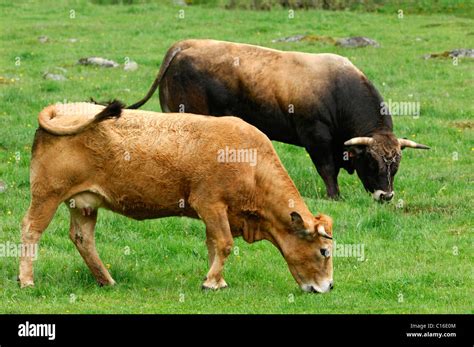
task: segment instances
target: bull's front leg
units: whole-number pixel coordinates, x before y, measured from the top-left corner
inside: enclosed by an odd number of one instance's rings
[[[328,197],[332,199],[338,199],[340,195],[337,179],[339,169],[336,165],[330,146],[318,146],[317,150],[315,147],[307,148],[307,152],[308,152],[319,174],[322,178],[325,184]]]
[[[227,287],[227,284],[224,279],[222,274],[225,262],[227,258],[230,254],[233,246],[233,239],[230,228],[225,209],[221,208],[210,207],[205,209],[205,211],[201,208],[199,213],[206,225],[206,242],[208,249],[210,269],[202,286],[203,289],[211,289],[215,290]]]

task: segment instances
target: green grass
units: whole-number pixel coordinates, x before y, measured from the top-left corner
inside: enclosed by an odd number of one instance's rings
[[[0,177],[9,187],[0,197],[0,243],[20,241],[19,223],[29,204],[28,172],[31,145],[39,111],[48,104],[60,101],[84,101],[90,96],[100,99],[118,98],[130,104],[144,95],[154,78],[166,50],[175,41],[186,38],[211,38],[250,43],[279,49],[312,52],[334,52],[348,57],[367,74],[387,100],[420,101],[422,114],[417,120],[407,116],[394,117],[396,135],[431,145],[431,151],[406,150],[396,180],[397,199],[403,199],[404,207],[397,208],[396,203],[380,205],[373,202],[356,177],[341,172],[340,181],[343,201],[334,202],[325,199],[323,185],[304,149],[278,143],[273,144],[312,212],[323,211],[335,219],[335,237],[338,243],[363,243],[366,261],[335,257],[335,288],[330,294],[316,295],[302,293],[292,278],[281,255],[269,242],[248,245],[238,239],[239,255],[232,254],[226,265],[225,276],[230,288],[219,292],[201,292],[200,284],[207,271],[204,225],[199,221],[175,218],[138,222],[101,210],[97,230],[98,250],[118,284],[115,288],[99,288],[68,236],[68,213],[62,205],[40,242],[40,258],[36,263],[36,288],[20,291],[16,281],[18,262],[16,258],[0,258],[0,313],[473,313],[473,230],[474,78],[474,60],[461,59],[458,65],[443,59],[423,60],[421,55],[457,48],[474,48],[474,19],[445,14],[415,15],[406,12],[402,21],[395,14],[373,14],[346,12],[298,11],[294,20],[287,19],[287,11],[258,12],[194,6],[185,8],[185,19],[178,19],[178,7],[156,4],[124,6],[97,5],[79,0],[59,4],[53,1],[24,2],[4,1],[0,4],[0,76],[12,83],[0,83]],[[362,35],[379,40],[381,48],[348,49],[317,43],[271,43],[272,38],[304,33],[339,37]],[[76,65],[77,59],[93,55],[102,56],[123,63],[126,56],[139,63],[139,70],[127,73],[120,69],[100,69]],[[42,73],[55,67],[66,67],[68,80],[60,82],[43,80]],[[146,105],[145,109],[160,110],[156,96]],[[46,34],[51,41],[42,45],[36,38]],[[74,10],[77,18],[69,19],[70,10]],[[15,65],[16,57],[20,57],[20,66]]]

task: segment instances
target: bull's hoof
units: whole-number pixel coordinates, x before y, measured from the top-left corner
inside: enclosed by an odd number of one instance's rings
[[[342,195],[337,194],[335,195],[327,195],[327,198],[332,201],[339,201],[343,200],[341,196]]]
[[[112,279],[109,281],[97,281],[98,285],[101,287],[111,286],[115,286],[116,284],[116,282]]]

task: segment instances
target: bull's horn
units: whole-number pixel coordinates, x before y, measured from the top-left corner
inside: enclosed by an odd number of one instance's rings
[[[373,143],[373,138],[369,137],[356,137],[344,142],[344,145],[348,146],[353,145],[369,145]]]
[[[431,148],[427,146],[422,144],[419,144],[413,141],[405,139],[398,139],[399,143],[402,148],[408,147],[410,148],[425,149],[429,149]]]
[[[318,234],[326,238],[331,239],[332,239],[332,236],[331,236],[326,232],[324,227],[323,225],[319,225],[317,228]]]

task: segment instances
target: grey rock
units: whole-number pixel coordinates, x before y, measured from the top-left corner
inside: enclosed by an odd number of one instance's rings
[[[49,40],[48,36],[46,36],[42,35],[44,36],[39,36],[38,39],[39,42],[42,43],[47,43]]]
[[[376,47],[380,47],[379,43],[376,41],[372,39],[365,37],[347,37],[349,38],[344,38],[336,40],[336,45],[343,47],[353,48],[371,46]]]
[[[272,43],[283,42],[298,42],[303,40],[306,36],[307,35],[298,34],[300,35],[294,35],[282,38],[272,40]]]
[[[469,49],[462,48],[458,49],[455,49],[451,51],[449,51],[449,56],[452,57],[459,57],[474,58],[474,49]]]
[[[86,57],[88,58],[83,58],[79,59],[78,64],[83,65],[92,65],[109,68],[110,67],[115,68],[119,66],[119,64],[114,61],[99,57]]]
[[[124,64],[124,70],[127,71],[134,71],[138,69],[138,64],[134,61],[129,61],[128,63]]]
[[[60,74],[55,74],[47,72],[43,74],[43,78],[49,80],[62,81],[66,80],[66,77],[64,75]]]
[[[437,58],[455,58],[453,57],[462,58],[474,58],[474,49],[470,49],[460,48],[461,49],[456,49],[449,51],[445,51],[441,53],[436,53],[422,55],[424,59]]]

